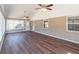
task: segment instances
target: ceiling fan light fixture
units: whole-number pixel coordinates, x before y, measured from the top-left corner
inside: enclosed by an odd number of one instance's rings
[[[26,19],[25,15],[23,18],[24,19]]]
[[[41,11],[49,11],[45,8],[41,8]]]

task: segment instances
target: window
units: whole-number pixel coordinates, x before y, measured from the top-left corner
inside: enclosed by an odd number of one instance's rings
[[[44,21],[44,28],[48,28],[48,21]]]
[[[68,17],[68,25],[67,23],[68,26],[68,30],[71,31],[79,31],[79,16],[75,16],[73,17]]]
[[[6,30],[15,30],[20,29],[24,29],[24,20],[7,20],[6,23],[6,27],[7,25]]]

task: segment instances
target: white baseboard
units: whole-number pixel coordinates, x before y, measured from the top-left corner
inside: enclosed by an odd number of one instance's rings
[[[20,30],[16,31],[6,31],[6,33],[11,33],[20,32],[27,31],[31,31],[29,30]]]
[[[5,33],[4,33],[0,42],[0,50],[1,52],[2,45],[5,37]]]
[[[78,44],[79,44],[79,42],[67,39],[68,38],[64,38],[57,36],[51,35],[46,33],[42,33],[37,31],[33,31],[35,32],[46,35],[53,37],[58,38],[62,40],[65,40],[71,42]]]

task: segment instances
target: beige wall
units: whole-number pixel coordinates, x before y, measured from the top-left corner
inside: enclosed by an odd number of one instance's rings
[[[37,21],[33,21],[34,28],[37,29],[42,29],[44,27],[43,24],[44,23],[43,20],[35,20]]]
[[[63,16],[61,17],[60,17],[48,19],[48,29],[54,30],[53,29],[62,31],[66,31],[66,18],[67,17]],[[44,24],[43,20],[35,20],[37,21],[33,21],[33,23],[35,27],[35,29],[39,29],[44,28]]]
[[[55,30],[65,32],[74,34],[78,35],[79,33],[78,31],[78,33],[76,32],[68,32],[66,28],[67,27],[66,20],[67,22],[67,17],[65,16],[60,16],[62,17],[49,18],[48,21],[48,29],[51,30]],[[33,22],[33,24],[31,25],[33,25],[35,29],[44,29],[44,20],[36,20],[31,22]]]
[[[44,34],[56,37],[64,39],[70,41],[74,42],[79,43],[79,33],[73,32],[68,32],[66,29],[66,18],[67,20],[66,16],[61,16],[63,17],[57,17],[48,19],[48,29],[44,29],[44,25],[43,22],[44,24],[43,20],[37,20],[33,21],[33,25],[35,29],[34,30],[34,31]]]
[[[53,29],[62,31],[66,31],[66,17],[64,16],[62,17],[52,18],[48,20],[49,29]]]

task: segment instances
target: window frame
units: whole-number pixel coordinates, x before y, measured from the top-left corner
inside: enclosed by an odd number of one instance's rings
[[[76,30],[70,30],[68,29],[68,24],[75,24],[76,25],[76,24],[79,24],[79,23],[69,23],[68,21],[69,19],[68,19],[69,17],[77,17],[77,16],[68,16],[66,17],[66,30],[67,32],[75,32],[75,33],[79,33],[79,31],[76,31]],[[79,16],[78,17],[79,17]]]
[[[24,30],[25,28],[25,24],[25,20],[20,20],[23,21],[24,23],[23,25],[24,25],[23,29],[10,29],[8,30],[7,27],[7,21],[10,20],[18,20],[20,19],[6,19],[6,31],[12,31],[17,30]]]
[[[48,29],[49,25],[46,25],[45,23],[48,23],[48,20],[44,20],[44,26],[45,29]]]

